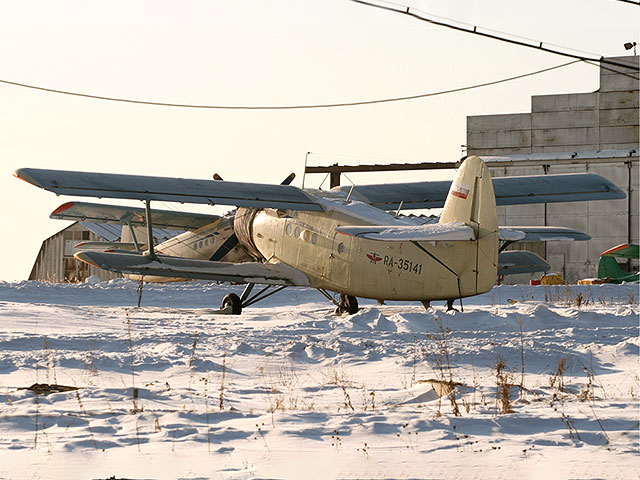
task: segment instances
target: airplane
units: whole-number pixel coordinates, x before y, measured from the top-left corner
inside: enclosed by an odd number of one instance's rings
[[[496,205],[509,205],[625,198],[626,194],[611,182],[593,173],[491,178],[488,168],[480,158],[472,155],[463,161],[453,181],[437,181],[340,187],[328,191],[292,187],[290,175],[281,185],[175,178],[23,168],[14,172],[15,177],[59,195],[136,199],[144,201],[144,209],[69,202],[53,211],[52,218],[97,220],[128,225],[131,242],[123,242],[103,252],[92,245],[74,255],[79,260],[104,269],[149,280],[203,279],[247,284],[241,295],[231,293],[223,298],[220,313],[240,314],[242,309],[289,286],[316,288],[337,307],[335,312],[352,314],[358,311],[357,297],[384,300],[420,301],[428,308],[431,301],[446,300],[448,310],[456,300],[487,292],[494,286],[498,273],[516,273],[549,267],[544,260],[531,252],[503,250],[508,245],[517,241],[586,240],[591,237],[576,230],[560,227],[498,227]],[[220,217],[150,209],[152,201],[236,206],[236,210]],[[398,214],[401,209],[421,209],[444,207],[437,224],[425,224],[413,217]],[[183,228],[187,231],[155,247],[152,226]],[[145,252],[135,234],[135,226],[146,228]],[[256,284],[265,285],[258,293],[250,295]],[[329,292],[339,295],[338,301]]]
[[[598,278],[604,280],[608,283],[612,283],[619,284],[625,282],[636,282],[640,280],[640,272],[630,273],[624,272],[621,268],[616,259],[617,258],[638,259],[640,256],[640,245],[636,244],[622,244],[605,251],[600,254],[600,260],[598,266]]]

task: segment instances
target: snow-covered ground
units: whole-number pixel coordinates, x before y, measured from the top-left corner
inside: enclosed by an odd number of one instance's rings
[[[137,283],[120,280],[104,283],[65,285],[32,282],[0,283],[0,479],[38,478],[229,479],[262,478],[514,478],[638,478],[639,424],[638,285],[562,287],[501,286],[484,295],[464,300],[464,312],[446,312],[440,303],[426,311],[421,304],[361,302],[362,310],[354,316],[334,316],[332,306],[316,291],[289,288],[248,309],[239,317],[214,313],[225,293],[242,289],[202,282],[144,287],[141,308],[135,308]],[[24,388],[36,383],[76,386],[80,390],[37,395]],[[427,380],[459,383],[452,395],[438,396],[439,384]]]

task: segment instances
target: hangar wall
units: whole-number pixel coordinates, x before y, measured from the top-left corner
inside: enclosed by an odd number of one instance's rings
[[[76,260],[73,256],[74,252],[74,245],[83,241],[102,241],[102,238],[76,222],[43,241],[29,276],[29,280],[64,283],[71,282],[84,282],[89,276],[96,275],[103,281],[123,277],[119,274],[110,272]]]
[[[552,271],[563,273],[567,281],[574,282],[581,278],[596,277],[599,253],[619,243],[639,243],[639,170],[638,163],[640,117],[639,106],[638,56],[611,57],[615,62],[628,64],[632,68],[608,67],[600,69],[600,88],[595,92],[532,96],[530,113],[467,116],[467,155],[481,155],[489,163],[492,176],[535,175],[580,172],[593,172],[608,178],[627,193],[628,198],[623,200],[541,205],[498,207],[500,225],[552,225],[573,227],[590,234],[593,239],[587,242],[560,242],[540,244],[517,245],[513,248],[526,248],[544,256],[552,266]],[[636,261],[626,268],[639,268]]]

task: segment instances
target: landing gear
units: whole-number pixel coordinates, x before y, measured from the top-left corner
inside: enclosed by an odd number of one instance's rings
[[[282,290],[287,287],[286,285],[276,286],[267,285],[257,293],[252,296],[250,296],[252,290],[255,284],[249,283],[245,288],[241,296],[234,293],[230,293],[223,298],[220,311],[219,313],[226,314],[240,315],[244,307],[247,307]],[[269,289],[273,289],[270,292]]]
[[[337,305],[336,309],[336,313],[341,314],[347,313],[349,314],[353,314],[357,313],[359,309],[357,299],[356,297],[350,296],[344,294],[340,294],[340,299]]]
[[[242,303],[239,296],[234,293],[230,293],[223,298],[221,306],[221,310],[226,311],[224,312],[230,314],[237,315],[241,314],[242,308]]]
[[[454,304],[455,299],[448,299],[446,303],[446,311],[455,311],[457,312],[460,311],[453,307],[453,302]],[[464,312],[463,307],[462,300],[460,297],[460,306],[461,312]]]
[[[340,315],[345,313],[352,314],[357,313],[359,309],[357,299],[356,297],[346,295],[341,293],[339,297],[339,301],[336,301],[334,297],[327,291],[321,288],[317,288],[318,291],[333,304],[336,305],[335,313]]]

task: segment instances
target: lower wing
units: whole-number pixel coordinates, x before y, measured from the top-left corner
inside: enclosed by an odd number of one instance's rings
[[[309,286],[309,280],[301,271],[284,264],[234,263],[199,260],[159,255],[155,258],[135,253],[85,251],[74,254],[75,258],[96,267],[125,274],[145,275],[189,279],[215,280],[229,282],[297,286]]]

